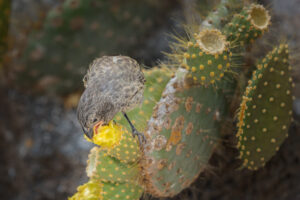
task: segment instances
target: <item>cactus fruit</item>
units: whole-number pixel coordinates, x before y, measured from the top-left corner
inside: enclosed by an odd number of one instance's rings
[[[144,42],[144,38],[148,36],[153,26],[158,25],[170,5],[168,0],[158,4],[145,0],[131,0],[127,1],[115,0],[111,1],[103,0],[66,0],[60,8],[51,11],[45,21],[43,29],[32,34],[29,39],[27,47],[24,52],[23,61],[25,65],[25,70],[20,73],[16,78],[22,86],[50,93],[60,94],[64,95],[82,88],[81,83],[82,76],[89,61],[99,56],[106,54],[124,54],[131,55],[135,53],[137,46]]]
[[[74,195],[72,200],[80,199],[82,195],[90,196],[90,200],[97,194],[96,200],[117,199],[138,199],[144,191],[156,197],[172,197],[188,187],[205,169],[209,168],[209,161],[217,146],[222,139],[222,133],[221,127],[226,119],[234,124],[232,114],[236,109],[236,103],[239,98],[239,88],[243,88],[243,78],[233,78],[233,73],[239,71],[244,79],[248,79],[245,70],[238,68],[244,59],[243,54],[239,54],[239,61],[232,58],[232,52],[237,54],[239,50],[245,51],[243,44],[250,44],[267,30],[270,23],[270,17],[267,10],[262,6],[255,4],[245,7],[239,14],[234,16],[231,23],[222,28],[223,18],[230,19],[230,13],[225,4],[236,0],[221,0],[219,14],[214,17],[210,15],[214,20],[210,25],[188,26],[191,30],[187,30],[188,39],[177,38],[172,47],[173,52],[169,54],[170,62],[166,64],[169,68],[155,68],[145,71],[146,84],[143,104],[127,113],[138,130],[145,133],[147,143],[139,149],[136,139],[131,138],[130,127],[120,113],[115,118],[116,124],[112,122],[105,128],[94,128],[95,132],[109,131],[109,134],[95,134],[93,141],[99,144],[110,134],[116,134],[112,145],[97,147],[92,150],[88,162],[87,173],[91,181],[78,189],[78,193]],[[288,46],[282,43],[259,62],[242,99],[238,115],[238,149],[244,166],[251,170],[255,170],[263,166],[278,150],[287,135],[287,130],[292,120],[292,99],[291,92],[293,85],[290,73]],[[174,75],[170,66],[177,66]],[[241,4],[237,4],[237,9],[241,8]],[[237,69],[233,70],[234,65]]]
[[[191,38],[191,39],[187,44],[187,51],[184,55],[184,59],[182,65],[186,69],[190,72],[187,77],[192,78],[195,83],[200,83],[206,85],[215,83],[223,77],[225,72],[229,71],[231,60],[231,55],[232,55],[229,51],[228,45],[225,38],[218,29],[211,29],[209,30],[203,30],[198,34],[194,34],[195,38]]]
[[[0,69],[2,69],[3,59],[4,54],[5,54],[7,49],[8,35],[9,23],[10,11],[11,1],[9,0],[0,0],[0,38]]]
[[[292,119],[292,97],[291,92],[292,88],[291,67],[289,66],[288,55],[288,45],[282,44],[278,47],[274,48],[257,66],[257,70],[253,72],[253,75],[245,92],[238,116],[238,130],[237,137],[239,138],[238,147],[240,153],[240,157],[243,161],[243,166],[251,170],[255,170],[264,166],[267,161],[278,151],[280,146],[288,135],[288,129]]]
[[[268,28],[270,24],[270,16],[267,10],[261,5],[255,4],[251,4],[250,6],[246,6],[242,11],[240,14],[236,14],[233,18],[231,22],[227,24],[224,30],[224,31],[228,37],[228,40],[231,41],[235,42],[239,45],[249,44],[254,42],[254,40],[261,36]]]
[[[160,101],[155,108],[152,117],[149,121],[146,133],[147,140],[151,141],[145,145],[144,154],[141,165],[143,174],[145,181],[146,191],[155,196],[162,197],[173,196],[179,193],[183,189],[189,186],[208,165],[208,161],[212,154],[215,147],[219,140],[218,123],[222,110],[223,101],[212,86],[206,87],[198,85],[190,85],[185,81],[187,72],[185,69],[179,69],[174,77],[168,83]]]

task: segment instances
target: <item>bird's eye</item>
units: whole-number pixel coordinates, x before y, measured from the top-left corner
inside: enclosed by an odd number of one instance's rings
[[[93,124],[94,123],[98,121],[97,118],[94,118],[93,120]]]

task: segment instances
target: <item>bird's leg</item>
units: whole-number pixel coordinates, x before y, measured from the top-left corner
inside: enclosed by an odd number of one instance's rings
[[[146,139],[144,134],[137,131],[137,130],[132,123],[125,112],[123,112],[123,114],[126,119],[130,125],[132,130],[132,135],[133,137],[137,136],[139,141],[140,145],[144,142],[146,142]]]

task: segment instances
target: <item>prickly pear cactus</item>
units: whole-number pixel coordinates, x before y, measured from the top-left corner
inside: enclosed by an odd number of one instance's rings
[[[94,137],[92,138],[92,142],[98,145],[102,145],[99,147],[94,147],[90,152],[87,169],[86,170],[87,174],[90,179],[88,183],[78,187],[77,192],[69,200],[84,200],[88,199],[103,200],[139,199],[143,192],[143,188],[140,184],[140,169],[139,162],[141,154],[137,140],[133,138],[131,134],[123,127],[111,122],[106,126],[102,126],[94,129]]]
[[[78,187],[77,192],[70,200],[84,200],[89,198],[97,200],[126,199],[139,199],[144,190],[143,186],[141,184],[141,172],[140,165],[141,153],[136,138],[132,138],[132,137],[128,123],[121,114],[120,114],[115,117],[117,124],[110,122],[108,126],[94,128],[94,133],[101,133],[94,137],[92,142],[103,147],[94,147],[91,151],[89,156],[87,169],[86,171],[90,181],[83,185]],[[161,97],[163,89],[173,74],[172,70],[165,67],[157,67],[144,71],[146,81],[144,97],[144,101],[140,108],[136,108],[127,113],[140,131],[144,131],[148,121],[151,116],[154,107]]]
[[[134,199],[138,199],[144,191],[156,197],[172,197],[188,187],[203,171],[209,167],[209,161],[222,138],[220,127],[225,119],[234,123],[233,112],[230,108],[231,104],[237,104],[240,98],[239,94],[241,78],[234,76],[237,71],[246,79],[247,75],[241,67],[244,60],[242,53],[246,50],[243,45],[250,45],[267,30],[270,24],[270,17],[268,11],[260,5],[252,4],[241,9],[241,3],[235,9],[228,7],[228,3],[236,0],[221,0],[215,16],[210,14],[202,25],[188,29],[186,39],[180,38],[172,44],[173,52],[169,54],[169,63],[163,64],[174,70],[162,67],[145,71],[146,83],[143,105],[127,113],[138,130],[145,133],[147,143],[138,150],[137,139],[131,139],[130,128],[120,113],[115,118],[117,124],[109,123],[113,128],[106,127],[110,134],[115,133],[119,130],[120,135],[111,148],[94,148],[89,157],[87,173],[91,181],[79,187],[77,192],[71,199]],[[269,53],[266,57],[259,62],[248,85],[242,98],[238,112],[237,134],[238,140],[238,149],[244,166],[251,170],[255,170],[263,166],[276,152],[286,137],[288,128],[292,120],[292,99],[291,92],[293,85],[290,73],[288,45],[282,44]],[[104,132],[101,127],[102,134],[98,134],[98,140],[94,139],[94,143],[102,144],[110,136]],[[240,13],[231,18],[234,9]],[[232,22],[223,26],[224,19]],[[231,52],[240,54],[237,59]],[[117,129],[121,123],[123,129]]]
[[[243,25],[248,25],[249,30],[246,30],[244,34],[250,34],[251,40],[248,36],[237,38],[232,38],[230,33],[227,41],[219,30],[211,28],[190,34],[189,41],[180,41],[179,47],[184,49],[177,51],[177,63],[181,63],[182,69],[178,70],[174,78],[168,83],[160,101],[157,105],[154,113],[148,124],[147,137],[151,142],[146,145],[142,162],[143,175],[145,178],[146,191],[155,196],[161,197],[174,196],[190,185],[207,166],[210,157],[214,151],[214,147],[221,138],[219,130],[220,123],[219,122],[220,118],[228,116],[223,116],[228,106],[227,104],[223,85],[232,86],[229,90],[235,90],[236,86],[233,84],[228,84],[233,78],[231,67],[235,61],[231,60],[231,55],[230,49],[235,48],[237,39],[240,43],[248,44],[258,38],[269,25],[270,19],[268,12],[261,6],[253,4],[249,7],[245,7],[242,12],[247,17],[247,21],[238,21],[234,17],[233,20],[237,25],[243,27],[236,36],[240,36],[245,28]],[[197,112],[204,112],[203,115],[197,115]],[[229,75],[224,80],[224,74]]]
[[[161,99],[157,104],[151,118],[148,123],[148,128],[146,132],[147,140],[151,141],[145,145],[142,162],[142,171],[145,181],[146,191],[154,196],[161,197],[174,196],[187,187],[198,177],[198,175],[208,167],[208,162],[214,150],[220,139],[219,125],[220,119],[224,112],[226,100],[222,92],[216,86],[215,82],[221,79],[230,67],[230,53],[224,36],[217,29],[207,30],[206,29],[197,34],[193,38],[191,33],[190,40],[180,44],[183,49],[177,52],[174,62],[181,64],[181,68],[177,70],[175,75],[166,86]]]
[[[281,44],[280,46],[273,49],[265,58],[261,60],[257,66],[257,70],[253,72],[253,75],[245,92],[238,116],[239,120],[238,125],[238,131],[237,136],[239,139],[238,147],[240,152],[240,156],[243,161],[243,166],[251,170],[255,170],[264,166],[267,161],[271,159],[274,154],[278,151],[280,146],[288,135],[288,129],[292,119],[292,97],[291,93],[293,84],[290,72],[288,46],[285,44]]]
[[[270,16],[267,10],[261,5],[255,4],[251,4],[250,6],[246,6],[241,12],[240,14],[236,14],[233,18],[231,22],[226,26],[224,31],[228,37],[228,41],[232,41],[237,45],[241,45],[253,43],[255,39],[256,39],[262,35],[268,28],[270,24]]]
[[[184,58],[182,66],[189,71],[188,77],[193,79],[194,83],[199,83],[204,85],[213,84],[220,80],[224,75],[225,72],[229,71],[231,54],[229,50],[227,42],[224,35],[222,35],[220,31],[216,29],[212,29],[210,30],[202,30],[199,34],[195,33],[195,38],[191,38],[191,41],[187,42],[188,48],[187,53],[184,53]]]
[[[17,76],[17,80],[25,87],[39,91],[44,91],[57,94],[67,94],[82,88],[81,81],[86,67],[90,61],[99,56],[106,54],[123,54],[132,55],[136,49],[138,44],[142,44],[151,31],[153,26],[157,26],[162,19],[160,19],[168,9],[170,4],[166,1],[157,5],[153,1],[143,0],[131,0],[127,1],[115,0],[111,1],[105,0],[66,0],[62,6],[51,11],[49,13],[42,30],[34,32],[29,39],[23,58],[25,69]]]
[[[173,196],[177,194],[192,183],[204,169],[208,168],[208,161],[212,154],[220,138],[218,130],[218,121],[222,111],[223,99],[215,90],[212,86],[206,87],[198,85],[190,85],[185,82],[187,71],[183,69],[179,69],[175,77],[168,83],[160,101],[156,107],[152,117],[148,123],[148,128],[146,132],[147,140],[151,141],[145,147],[142,163],[143,173],[145,180],[146,191],[155,196],[162,197]]]

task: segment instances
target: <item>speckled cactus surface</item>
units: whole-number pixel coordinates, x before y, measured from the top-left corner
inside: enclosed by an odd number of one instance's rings
[[[225,32],[228,36],[228,40],[229,40],[239,44],[237,45],[242,45],[252,43],[254,42],[254,40],[261,36],[268,28],[270,24],[270,16],[268,11],[261,5],[255,4],[251,4],[250,6],[246,6],[239,14],[235,14],[231,22],[227,24],[225,28]]]
[[[83,194],[89,194],[91,199],[139,199],[143,192],[156,197],[173,197],[192,184],[195,179],[203,172],[210,168],[210,160],[215,151],[220,147],[224,131],[238,139],[234,145],[241,161],[241,167],[251,170],[256,170],[265,165],[276,153],[287,136],[289,127],[292,121],[292,90],[293,86],[288,45],[284,43],[277,46],[268,54],[264,52],[261,59],[256,59],[257,63],[256,67],[252,66],[245,62],[245,54],[249,53],[258,38],[263,36],[270,26],[271,17],[268,10],[259,4],[245,4],[239,3],[232,7],[233,0],[222,0],[216,10],[210,14],[202,24],[188,24],[186,29],[187,37],[177,37],[171,44],[172,52],[168,54],[169,59],[158,67],[150,69],[144,71],[146,81],[143,104],[130,111],[128,115],[137,129],[145,134],[147,143],[138,145],[137,140],[131,137],[129,126],[120,112],[115,117],[108,130],[119,130],[120,135],[113,146],[107,148],[95,147],[90,153],[87,170],[90,181],[79,188],[73,199],[80,199]],[[229,130],[224,130],[224,123],[231,123]],[[103,140],[105,134],[99,134],[100,144]],[[248,82],[248,86],[243,87],[243,78]],[[250,71],[252,75],[246,74]],[[248,70],[243,69],[248,66]]]
[[[171,79],[166,88],[160,101],[157,105],[151,119],[148,124],[148,128],[146,132],[147,138],[150,142],[145,146],[144,155],[142,162],[143,174],[146,180],[146,189],[150,194],[161,197],[166,196],[174,196],[183,189],[189,186],[207,166],[208,161],[214,149],[219,142],[220,136],[218,129],[218,124],[223,107],[223,101],[222,96],[219,96],[212,86],[207,87],[191,85],[185,81],[187,71],[183,69],[179,69],[173,79]]]
[[[198,33],[200,34],[195,33],[193,38],[187,43],[187,52],[184,53],[184,58],[182,66],[190,72],[186,77],[193,79],[194,82],[204,84],[202,85],[214,84],[218,81],[223,77],[225,72],[229,71],[230,67],[230,60],[232,55],[229,50],[227,41],[224,35],[222,35],[220,31],[216,29],[206,30],[206,29]]]
[[[238,132],[237,136],[239,139],[238,147],[240,152],[240,156],[243,160],[243,165],[249,169],[257,169],[265,165],[266,162],[278,151],[280,146],[288,135],[288,128],[292,119],[292,87],[291,68],[289,64],[289,58],[288,45],[282,44],[275,48],[264,58],[260,61],[251,78],[244,94],[239,113]]]
[[[222,89],[217,86],[226,73],[230,71],[230,62],[231,54],[225,37],[221,32],[216,29],[205,29],[198,33],[191,30],[189,40],[180,40],[174,46],[174,56],[170,55],[173,60],[172,66],[177,64],[178,68],[173,77],[167,84],[160,100],[155,107],[151,118],[148,123],[148,127],[146,131],[147,138],[150,142],[145,145],[144,150],[143,158],[141,162],[143,176],[145,181],[146,191],[155,196],[161,197],[174,196],[187,187],[199,176],[199,174],[209,167],[208,161],[222,138],[219,130],[221,119],[226,108],[225,106],[226,100]]]

